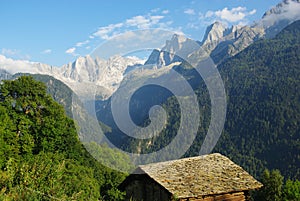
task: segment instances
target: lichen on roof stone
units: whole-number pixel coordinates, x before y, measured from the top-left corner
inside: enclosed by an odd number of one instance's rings
[[[136,171],[141,171],[147,174],[172,194],[177,196],[178,198],[197,197],[207,195],[228,193],[256,189],[262,187],[262,184],[256,180],[249,174],[239,166],[223,155],[216,153],[212,154],[188,158],[145,165],[140,166]]]

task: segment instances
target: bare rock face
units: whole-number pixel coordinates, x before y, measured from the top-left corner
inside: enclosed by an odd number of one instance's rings
[[[205,51],[210,52],[223,40],[224,36],[228,34],[228,28],[220,22],[216,22],[211,25],[207,27],[205,34],[202,41],[202,47]]]
[[[264,37],[265,31],[261,28],[259,28],[247,26],[234,26],[229,29],[228,30],[227,35],[226,35],[220,40],[214,43],[217,43],[213,49],[210,49],[206,48],[206,50],[211,56],[217,64],[221,62],[225,59],[227,58],[235,55],[246,48],[247,47],[260,38]]]
[[[126,69],[130,66],[140,65],[143,64],[143,61],[136,59],[123,57],[117,55],[112,57],[107,60],[96,58],[94,59],[88,55],[84,57],[80,57],[72,63],[64,65],[59,69],[59,73],[53,76],[61,80],[71,87],[74,91],[82,96],[93,95],[99,96],[101,100],[107,98],[116,90],[123,79]]]
[[[217,64],[224,59],[234,55],[241,51],[258,39],[264,36],[265,33],[263,28],[246,26],[233,26],[229,28],[224,25],[220,22],[215,22],[207,28],[202,42],[194,41],[183,36],[174,35],[171,40],[166,41],[166,45],[160,50],[154,50],[145,64],[156,64],[159,66],[165,66],[171,64],[172,62],[176,62],[180,61],[180,58],[187,58],[192,55],[194,56],[197,55],[200,59],[203,55],[203,51],[215,58]]]
[[[218,64],[224,59],[228,57],[233,56],[247,47],[251,44],[256,40],[260,38],[264,35],[264,30],[261,28],[246,26],[240,26],[238,25],[227,28],[219,22],[215,22],[215,23],[208,27],[205,35],[202,42],[202,49],[212,56]]]
[[[200,46],[198,43],[191,39],[184,37],[186,36],[174,34],[172,38],[169,40],[167,40],[165,46],[160,50],[154,50],[152,53],[149,57],[145,64],[154,64],[158,66],[160,69],[160,67],[169,65],[174,62],[178,62],[183,60],[183,59],[187,58],[190,53],[197,50]]]
[[[3,80],[11,79],[12,75],[8,72],[6,70],[0,69],[0,81]]]

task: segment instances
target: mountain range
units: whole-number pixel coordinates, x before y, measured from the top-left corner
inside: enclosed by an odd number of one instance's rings
[[[36,62],[20,61],[16,61],[12,60],[0,55],[0,68],[2,68],[1,78],[2,77],[6,78],[9,73],[13,74],[21,72],[22,73],[27,73],[48,75],[52,76],[68,85],[74,92],[83,96],[87,95],[87,94],[93,92],[86,90],[92,88],[89,86],[98,86],[100,89],[98,95],[105,99],[106,96],[110,96],[116,89],[123,78],[126,70],[132,66],[140,65],[144,62],[137,58],[122,57],[117,55],[112,57],[107,60],[102,59],[98,58],[93,59],[92,57],[88,55],[84,57],[80,57],[76,59],[73,63],[69,63],[59,67],[52,66]],[[14,66],[19,66],[21,65],[25,66],[25,70],[20,71]]]
[[[184,56],[202,54],[203,50],[210,55],[213,60],[217,65],[226,59],[237,54],[255,41],[264,38],[272,38],[286,26],[296,20],[300,18],[299,10],[300,6],[299,0],[284,0],[275,7],[266,12],[260,20],[249,26],[236,25],[231,27],[227,27],[220,22],[216,22],[208,26],[202,41],[194,41],[183,36],[175,34],[165,45],[161,50],[154,50],[146,61],[133,57],[124,57],[116,55],[106,60],[89,56],[79,57],[72,63],[66,64],[60,67],[53,66],[37,62],[33,62],[18,60],[12,60],[0,54],[0,77],[6,79],[12,74],[20,72],[25,73],[42,74],[52,76],[68,85],[72,90],[82,97],[86,97],[87,95],[96,93],[97,97],[103,100],[107,99],[116,91],[124,77],[131,67],[137,67],[146,64],[154,64],[159,67],[168,65],[181,59],[175,55],[186,55]],[[201,59],[201,55],[197,56]]]

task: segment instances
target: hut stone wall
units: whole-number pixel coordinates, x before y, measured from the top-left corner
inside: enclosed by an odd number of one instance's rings
[[[171,200],[171,194],[165,189],[147,175],[133,175],[133,179],[129,181],[125,187],[126,195],[126,200],[139,201],[167,201]]]
[[[248,190],[243,192],[239,192],[229,193],[218,195],[203,196],[196,198],[191,198],[177,199],[180,201],[251,201]]]

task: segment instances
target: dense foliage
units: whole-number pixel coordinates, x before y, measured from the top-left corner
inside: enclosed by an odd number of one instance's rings
[[[253,196],[255,200],[260,201],[296,201],[300,200],[300,182],[299,180],[293,181],[289,179],[285,181],[279,170],[274,170],[270,171],[266,169],[263,173],[261,180],[264,186],[258,191],[253,193]]]
[[[72,99],[77,97],[76,96],[73,92],[67,85],[51,76],[47,75],[35,74],[31,74],[17,73],[12,76],[12,80],[22,76],[30,76],[34,78],[36,80],[42,82],[46,85],[47,90],[47,94],[48,94],[58,103],[63,106],[68,117],[72,118]]]
[[[123,194],[117,188],[120,182],[124,179],[125,175],[109,169],[102,165],[89,155],[79,141],[73,120],[66,116],[65,112],[62,106],[55,102],[46,92],[46,87],[43,83],[35,81],[32,77],[22,76],[15,80],[11,81],[5,80],[0,86],[0,199],[17,200],[50,200],[54,199],[73,200],[98,200],[105,197],[105,200],[116,200],[121,199]],[[102,147],[96,144],[92,144],[94,149],[101,151]],[[107,153],[107,147],[104,147],[102,153]]]
[[[300,85],[300,70],[299,66],[300,60],[300,21],[297,21],[285,29],[276,37],[270,40],[263,40],[254,44],[238,55],[220,65],[219,69],[225,84],[228,97],[228,109],[224,134],[222,139],[216,149],[224,153],[246,168],[252,174],[258,176],[261,171],[265,168],[272,169],[279,169],[285,177],[300,179],[300,107],[300,93],[299,89]]]

